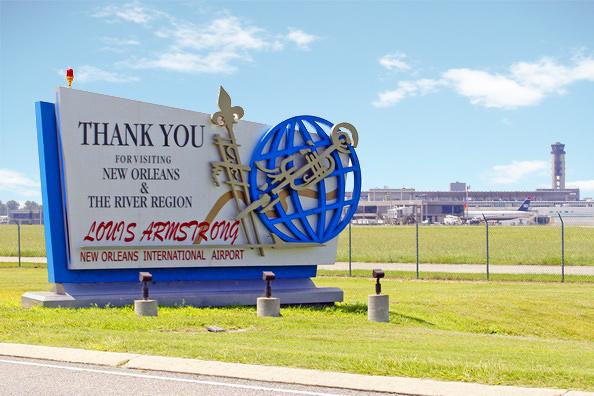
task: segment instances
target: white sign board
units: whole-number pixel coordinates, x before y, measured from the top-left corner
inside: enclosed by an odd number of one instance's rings
[[[260,236],[259,245],[270,247],[258,248],[248,241],[241,222],[237,220],[238,202],[228,185],[214,185],[211,163],[220,161],[220,154],[213,142],[216,135],[224,136],[224,129],[212,124],[208,114],[157,105],[65,88],[58,88],[57,109],[68,235],[70,269],[103,269],[157,267],[212,267],[286,265],[310,265],[335,263],[337,239],[321,244],[277,244],[261,222],[254,220],[255,233]],[[240,121],[233,127],[242,163],[248,163],[256,144],[268,128],[264,125],[252,122]]]

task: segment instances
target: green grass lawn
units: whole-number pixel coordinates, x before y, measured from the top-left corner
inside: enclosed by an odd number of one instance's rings
[[[317,278],[316,283],[321,286],[336,286],[345,289],[345,303],[330,308],[282,308],[283,318],[256,319],[254,307],[196,309],[189,307],[161,308],[157,318],[137,318],[131,307],[100,309],[24,309],[20,307],[20,296],[24,291],[48,289],[44,268],[0,268],[0,341],[76,347],[101,350],[122,351],[246,363],[289,366],[369,374],[420,377],[477,382],[594,390],[594,287],[586,284],[425,281],[387,279],[383,282],[384,290],[391,295],[391,321],[387,324],[368,323],[366,319],[366,296],[373,290],[373,282],[369,279],[328,276]],[[206,325],[217,325],[233,331],[211,334],[204,329]]]
[[[553,226],[490,226],[490,263],[495,264],[540,264],[544,265],[561,264],[561,249],[560,228]],[[469,264],[485,262],[485,227],[479,226],[419,226],[419,239],[420,261],[424,263],[454,263]],[[353,226],[352,231],[352,260],[364,262],[391,262],[410,263],[415,262],[415,226]],[[565,255],[567,265],[594,265],[594,227],[573,227],[566,227]],[[348,261],[348,229],[340,234],[337,261]]]
[[[560,228],[555,226],[524,226],[520,227],[502,226],[491,226],[490,231],[490,263],[495,264],[528,264],[561,265]],[[483,263],[485,259],[485,226],[420,226],[420,258],[422,263]],[[352,230],[352,261],[373,262],[389,262],[410,263],[415,262],[415,226],[354,226]],[[594,227],[580,227],[572,226],[566,228],[566,265],[594,265]],[[22,256],[45,256],[45,248],[43,236],[43,226],[21,226]],[[17,256],[17,233],[15,225],[0,225],[0,256]],[[339,241],[337,261],[348,261],[348,229],[339,236]]]
[[[21,255],[25,257],[42,257],[46,255],[45,248],[44,232],[43,225],[21,225]],[[2,224],[0,227],[0,256],[18,256],[18,236],[17,225],[12,225]]]

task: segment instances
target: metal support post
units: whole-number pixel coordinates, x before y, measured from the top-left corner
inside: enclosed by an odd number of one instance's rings
[[[419,225],[415,215],[415,219],[416,245],[416,279],[419,279]]]
[[[560,213],[558,211],[557,213],[559,218],[561,222],[561,264],[562,284],[564,281],[564,276],[565,270],[564,272],[565,262],[565,253],[564,255],[565,248],[564,239],[565,241],[564,230],[564,221]]]
[[[489,251],[489,227],[487,219],[485,215],[483,213],[483,218],[485,222],[486,232],[486,270],[487,280],[489,280],[490,276],[489,266],[490,262]]]
[[[352,242],[351,221],[349,221],[348,232],[349,244],[348,242],[349,262],[349,277],[352,277]]]
[[[18,259],[19,269],[21,266],[21,224],[19,220],[17,223],[18,245]]]

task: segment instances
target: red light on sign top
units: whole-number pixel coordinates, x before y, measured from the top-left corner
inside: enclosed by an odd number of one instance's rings
[[[70,68],[66,70],[66,79],[68,83],[68,84],[69,89],[72,85],[72,82],[74,78],[74,72],[72,68]]]

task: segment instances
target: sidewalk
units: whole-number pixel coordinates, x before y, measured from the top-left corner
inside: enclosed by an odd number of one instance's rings
[[[561,267],[557,265],[490,265],[489,269],[491,274],[556,274],[561,275]],[[486,268],[485,264],[440,264],[420,263],[420,272],[470,273],[486,273]],[[368,270],[380,268],[386,271],[397,271],[416,272],[416,265],[412,263],[382,263],[352,262],[352,270]],[[575,266],[565,265],[565,275],[579,275],[594,276],[594,266]],[[348,262],[338,262],[333,265],[319,265],[318,268],[322,270],[348,270]],[[29,263],[47,263],[46,257],[22,257],[20,262]],[[18,262],[18,257],[4,257],[0,256],[0,263],[13,263]]]
[[[501,395],[516,396],[594,396],[591,392],[572,391],[563,389],[531,388],[433,380],[398,377],[373,376],[304,369],[243,364],[124,353],[95,351],[79,349],[5,343],[0,343],[0,356],[6,356],[108,366],[132,369],[203,375],[292,384],[328,387],[363,391],[372,391],[424,396],[450,396],[470,395],[497,396]]]
[[[47,263],[47,261],[46,257],[21,257],[21,262],[26,263]],[[18,263],[19,261],[18,257],[6,256],[0,256],[0,262],[5,263]]]

